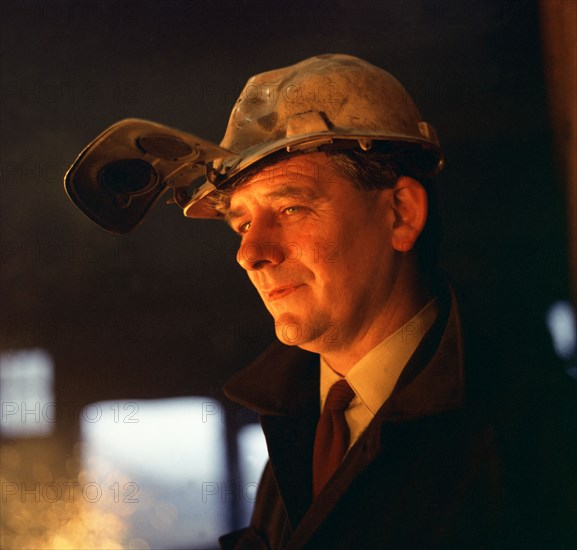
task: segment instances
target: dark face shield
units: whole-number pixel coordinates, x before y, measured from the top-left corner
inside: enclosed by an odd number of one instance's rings
[[[187,133],[148,121],[136,119],[125,119],[108,128],[85,148],[65,175],[65,189],[70,198],[88,217],[105,229],[117,233],[127,233],[140,223],[154,205],[167,190],[173,189],[173,197],[169,201],[182,207],[189,201],[195,182],[206,179],[208,167],[214,159],[230,156],[229,152],[212,143]]]

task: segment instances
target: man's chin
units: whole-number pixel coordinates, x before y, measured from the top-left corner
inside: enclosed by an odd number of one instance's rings
[[[306,341],[305,332],[303,329],[302,324],[293,319],[288,319],[286,314],[275,320],[275,330],[277,338],[283,343],[290,346],[297,346],[305,341]]]
[[[303,321],[301,317],[291,312],[284,311],[277,316],[275,316],[275,330],[277,338],[286,345],[293,346],[298,346],[310,340],[312,332],[308,324]]]
[[[300,347],[305,350],[320,353],[325,346],[323,344],[330,344],[329,339],[336,331],[332,330],[327,330],[323,322],[322,324],[306,323],[300,318],[293,314],[285,312],[275,319],[275,330],[277,338],[286,345]]]

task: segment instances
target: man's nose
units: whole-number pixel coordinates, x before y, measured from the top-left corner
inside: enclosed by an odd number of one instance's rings
[[[260,270],[268,266],[275,266],[281,263],[285,260],[285,256],[282,244],[279,240],[275,240],[271,232],[263,231],[259,231],[254,225],[244,237],[237,253],[237,261],[245,270],[250,271]]]

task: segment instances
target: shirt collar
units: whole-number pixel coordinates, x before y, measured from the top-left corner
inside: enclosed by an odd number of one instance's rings
[[[402,371],[424,336],[433,324],[440,310],[436,298],[429,302],[412,318],[370,351],[353,366],[345,377],[356,395],[355,400],[359,399],[374,416],[391,394]],[[321,411],[330,387],[342,377],[332,369],[321,356],[320,363],[320,393]]]

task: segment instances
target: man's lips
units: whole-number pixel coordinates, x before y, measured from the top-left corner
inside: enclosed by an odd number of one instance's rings
[[[269,290],[263,289],[262,293],[266,296],[268,301],[274,301],[287,296],[291,294],[296,290],[305,285],[301,284],[286,284],[284,285],[280,285]]]

